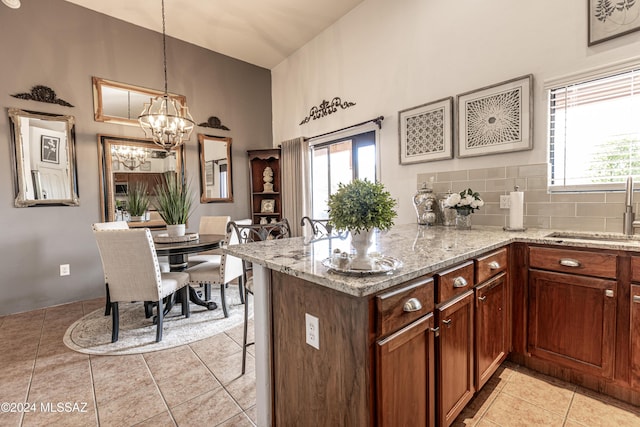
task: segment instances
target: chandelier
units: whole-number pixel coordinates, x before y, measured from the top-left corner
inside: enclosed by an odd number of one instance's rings
[[[143,163],[147,162],[149,155],[149,150],[144,148],[127,146],[112,146],[112,155],[116,157],[120,163],[128,169],[133,170],[140,167]]]
[[[195,125],[186,105],[182,105],[168,94],[167,75],[166,41],[164,0],[162,0],[162,17],[164,72],[164,95],[152,98],[148,104],[146,102],[142,112],[138,118],[139,123],[147,136],[152,138],[154,143],[168,151],[181,145],[188,140]]]

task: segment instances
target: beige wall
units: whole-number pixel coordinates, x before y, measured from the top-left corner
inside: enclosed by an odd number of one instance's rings
[[[509,226],[509,209],[500,209],[500,195],[507,195],[517,185],[524,194],[524,227],[563,229],[600,232],[622,232],[622,214],[624,210],[624,192],[618,192],[570,193],[549,194],[547,190],[547,176],[548,164],[537,164],[460,170],[452,172],[424,173],[417,174],[417,188],[434,176],[434,192],[441,197],[449,190],[457,193],[469,187],[480,194],[486,205],[473,214],[472,223],[482,225]],[[637,212],[638,204],[633,208]]]

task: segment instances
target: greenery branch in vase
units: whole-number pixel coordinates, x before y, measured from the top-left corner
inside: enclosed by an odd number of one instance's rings
[[[444,204],[448,208],[456,210],[456,228],[461,229],[471,229],[471,214],[484,205],[484,202],[478,192],[474,192],[471,188],[469,188],[460,192],[449,195]]]
[[[156,200],[155,204],[160,216],[166,223],[169,236],[183,236],[185,233],[185,225],[192,212],[193,204],[193,197],[190,186],[187,182],[179,182],[175,173],[167,173],[162,183],[156,187]]]
[[[127,200],[127,210],[129,213],[131,221],[142,221],[148,209],[150,201],[147,190],[147,186],[146,183],[140,182],[136,182],[133,187],[129,189]]]
[[[366,253],[373,237],[374,229],[387,230],[393,226],[393,221],[397,214],[395,210],[396,202],[381,183],[375,183],[368,180],[355,179],[349,184],[339,184],[337,191],[329,196],[328,204],[329,210],[329,224],[335,229],[340,231],[348,230],[351,235],[351,243],[355,251],[355,257],[351,260],[350,268],[354,270],[371,270],[374,266],[373,261]]]

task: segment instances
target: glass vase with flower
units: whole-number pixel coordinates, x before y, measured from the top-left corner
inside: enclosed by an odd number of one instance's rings
[[[483,206],[484,202],[478,192],[474,192],[470,187],[458,193],[453,193],[447,197],[444,203],[445,207],[456,210],[456,229],[465,230],[471,229],[471,214],[476,210]]]

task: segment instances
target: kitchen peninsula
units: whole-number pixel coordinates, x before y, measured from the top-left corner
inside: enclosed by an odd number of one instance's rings
[[[408,224],[377,234],[373,251],[402,260],[403,266],[391,274],[354,277],[330,272],[322,263],[334,250],[349,251],[349,239],[332,238],[316,241],[303,237],[230,246],[228,252],[254,263],[255,299],[257,413],[259,425],[301,425],[313,419],[317,425],[389,425],[408,416],[418,425],[449,425],[487,378],[480,376],[480,362],[495,370],[512,350],[520,354],[526,353],[527,292],[529,246],[565,248],[573,258],[609,251],[616,271],[615,258],[634,258],[631,252],[640,250],[638,239],[601,240],[599,235],[558,237],[549,229],[532,229],[525,232],[508,232],[498,227],[475,227],[468,231],[459,231],[446,227],[431,227]],[[474,310],[479,313],[485,300],[498,316],[508,316],[486,326],[498,339],[491,338],[487,347],[489,354],[474,354],[474,324],[476,340],[486,335],[478,326],[483,319],[474,321]],[[629,309],[621,310],[629,290],[611,288],[607,281],[602,289],[592,283],[585,289],[603,295],[602,312],[607,314],[612,301],[617,301],[619,310],[612,314],[623,320]],[[318,318],[319,349],[306,344],[306,314]],[[447,356],[442,328],[454,330],[466,352],[455,351]],[[603,366],[603,381],[629,384],[631,373],[613,382],[612,367]],[[434,361],[437,357],[460,364],[450,371],[441,360],[436,371]],[[545,370],[545,355],[541,345],[539,369]],[[620,336],[625,327],[602,331]],[[580,346],[571,357],[579,361],[582,355]],[[630,343],[627,337],[616,344],[616,349]],[[564,360],[546,360],[563,366]],[[583,297],[593,302],[594,293]],[[627,401],[637,397],[631,391]],[[593,310],[596,321],[599,306]],[[563,257],[560,262],[550,261],[563,267]],[[588,372],[596,378],[600,372]],[[600,275],[587,270],[588,275]]]

